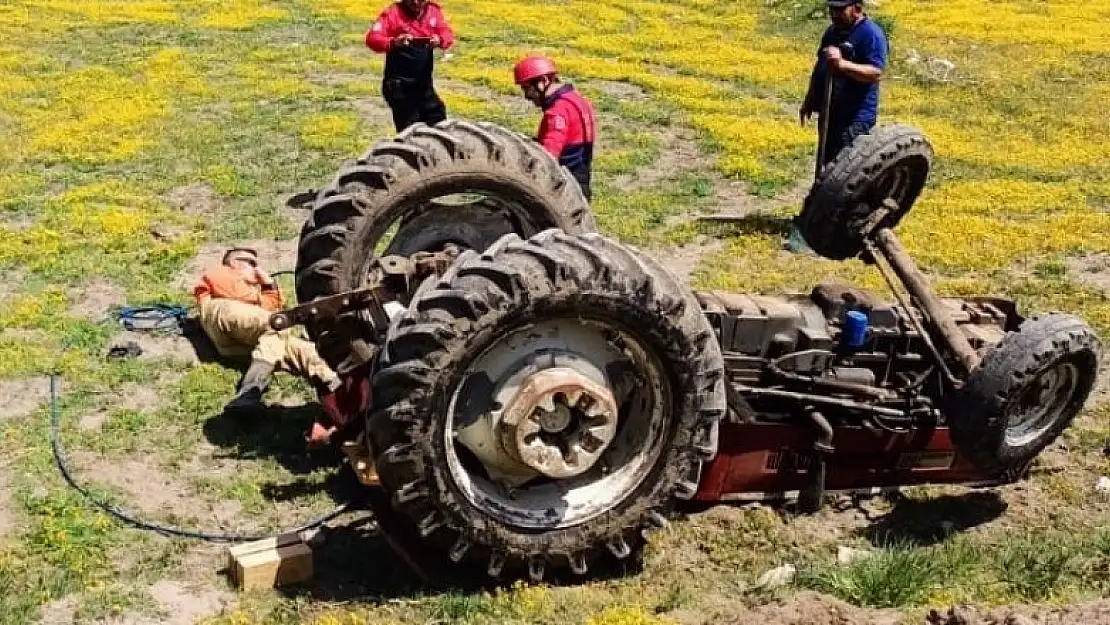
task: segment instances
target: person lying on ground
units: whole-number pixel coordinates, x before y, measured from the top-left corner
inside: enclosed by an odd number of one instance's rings
[[[250,364],[240,383],[237,394],[225,407],[225,412],[231,414],[253,413],[262,407],[262,397],[275,371],[286,371],[309,380],[316,391],[326,412],[331,403],[326,400],[341,387],[340,378],[320,356],[313,343],[295,334],[293,327],[277,332],[269,326],[270,313],[281,310],[286,302],[281,290],[268,273],[260,267],[257,252],[250,248],[236,247],[226,251],[219,264],[206,270],[192,289],[198,307],[200,324],[220,355],[234,359],[250,357]],[[309,445],[315,446],[327,443],[335,428],[333,423],[325,425],[315,420],[308,438]],[[326,414],[334,423],[335,415]]]

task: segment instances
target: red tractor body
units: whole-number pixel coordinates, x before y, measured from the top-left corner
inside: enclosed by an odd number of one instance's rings
[[[968,486],[989,486],[1004,482],[1003,476],[989,474],[961,456],[953,445],[948,428],[922,429],[907,433],[877,432],[863,427],[846,425],[833,428],[836,451],[826,459],[825,492],[873,494],[885,490],[921,484],[956,484]],[[718,456],[705,467],[695,499],[702,502],[765,501],[793,499],[805,488],[813,468],[813,457],[809,451],[813,437],[811,429],[789,424],[729,424],[721,425]]]

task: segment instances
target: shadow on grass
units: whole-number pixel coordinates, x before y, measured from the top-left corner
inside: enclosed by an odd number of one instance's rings
[[[380,488],[362,486],[346,466],[337,475],[336,487],[357,490],[350,502],[361,518],[336,524],[325,531],[322,544],[314,548],[314,577],[308,582],[279,589],[287,598],[320,601],[375,604],[392,599],[432,599],[444,602],[444,607],[473,608],[489,599],[481,593],[511,587],[513,579],[528,576],[523,562],[511,560],[506,563],[499,581],[486,575],[480,547],[473,547],[467,554],[472,560],[455,565],[446,554],[454,543],[455,533],[442,528],[426,538],[418,537],[415,526],[393,510],[387,494]],[[620,562],[606,553],[591,561],[588,575],[578,576],[564,570],[546,582],[559,586],[572,586],[623,579],[643,572],[643,558],[634,556]]]
[[[226,451],[215,456],[243,460],[274,460],[286,470],[295,475],[306,475],[326,466],[339,466],[342,454],[331,448],[308,452],[304,438],[314,418],[323,411],[316,402],[295,406],[267,405],[250,417],[235,416],[222,412],[207,419],[203,426],[203,434],[210,443]]]
[[[182,326],[182,335],[190,344],[200,362],[205,363],[217,363],[244,373],[250,361],[246,359],[237,360],[229,359],[219,354],[214,344],[205,332],[197,319],[191,317],[184,320]]]
[[[754,212],[743,216],[712,216],[699,218],[696,227],[698,234],[715,237],[738,237],[750,235],[760,235],[782,238],[789,236],[793,215],[778,215]]]
[[[893,496],[894,508],[888,513],[878,517],[867,527],[857,530],[857,534],[867,538],[873,545],[880,546],[891,543],[903,543],[915,546],[927,546],[940,543],[953,534],[967,530],[1000,517],[1008,507],[996,492],[985,491],[923,499],[910,499],[898,494]]]

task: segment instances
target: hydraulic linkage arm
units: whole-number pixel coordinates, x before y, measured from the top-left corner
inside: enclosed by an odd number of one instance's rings
[[[409,257],[390,255],[376,260],[368,273],[367,285],[361,288],[318,299],[272,314],[269,321],[270,327],[278,331],[312,321],[332,319],[346,312],[357,310],[366,310],[377,332],[383,332],[389,326],[389,319],[384,308],[384,302],[407,298],[416,284],[428,276],[442,273],[461,252],[456,246],[448,244],[442,252],[419,252]]]

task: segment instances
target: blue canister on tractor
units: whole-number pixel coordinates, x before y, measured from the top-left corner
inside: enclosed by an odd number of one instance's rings
[[[867,314],[858,310],[849,310],[845,315],[841,345],[842,349],[851,350],[858,349],[863,346],[869,324],[869,318]]]

